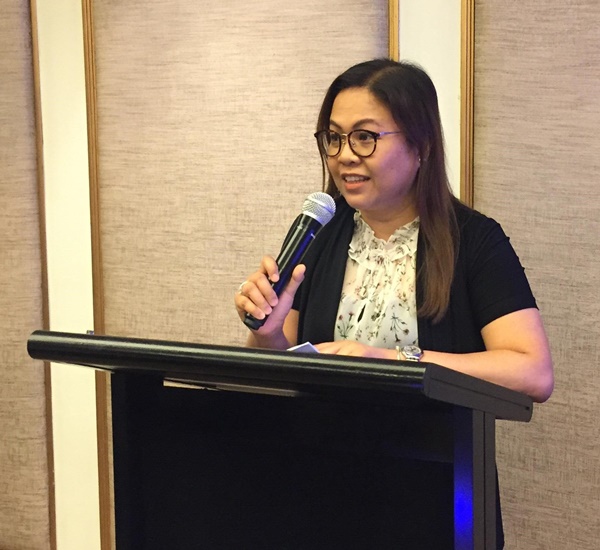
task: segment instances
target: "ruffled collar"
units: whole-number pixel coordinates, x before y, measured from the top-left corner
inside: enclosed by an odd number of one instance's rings
[[[420,222],[418,217],[414,220],[400,227],[386,240],[376,237],[372,229],[364,220],[358,211],[354,215],[354,223],[355,227],[349,250],[349,257],[358,262],[365,261],[394,261],[416,254],[418,233]]]

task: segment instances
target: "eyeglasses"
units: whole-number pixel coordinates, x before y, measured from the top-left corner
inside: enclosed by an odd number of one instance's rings
[[[381,132],[379,133],[367,130],[358,129],[352,131],[347,134],[343,134],[330,130],[323,130],[319,131],[314,134],[321,152],[328,157],[334,157],[340,154],[344,141],[347,141],[352,152],[363,159],[370,156],[376,151],[377,140],[386,135],[398,134],[403,133],[399,131]]]

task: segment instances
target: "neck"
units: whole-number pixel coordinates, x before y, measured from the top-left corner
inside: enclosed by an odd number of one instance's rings
[[[363,219],[372,229],[376,237],[387,241],[394,232],[399,228],[413,221],[418,215],[416,208],[413,204],[409,204],[400,211],[395,211],[388,214],[379,212],[375,213],[361,210],[360,212]]]

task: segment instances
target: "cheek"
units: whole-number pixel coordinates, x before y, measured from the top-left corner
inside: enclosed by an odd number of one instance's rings
[[[403,178],[403,174],[405,174],[407,170],[407,165],[394,158],[389,158],[373,167],[372,171],[375,176],[387,180],[385,181],[394,182]]]
[[[416,176],[418,168],[418,163],[415,156],[411,155],[402,155],[400,156],[387,158],[384,162],[380,164],[378,168],[381,174],[399,183],[412,183]]]
[[[332,181],[337,189],[341,192],[340,179],[338,169],[337,171],[335,162],[331,159],[327,159],[325,164],[328,172],[328,181]]]
[[[337,164],[334,159],[327,159],[326,164],[329,175],[331,176],[336,183],[339,181],[339,170]]]

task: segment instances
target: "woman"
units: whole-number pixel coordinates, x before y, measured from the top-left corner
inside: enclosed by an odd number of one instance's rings
[[[547,400],[553,390],[553,370],[549,347],[537,306],[521,265],[505,234],[497,223],[461,204],[451,193],[445,169],[443,138],[435,88],[424,71],[410,63],[379,59],[355,65],[336,78],[327,92],[319,115],[316,135],[326,174],[326,191],[336,199],[338,209],[332,221],[323,228],[279,298],[269,283],[278,279],[277,262],[270,256],[263,257],[259,270],[248,277],[234,296],[239,317],[248,313],[258,319],[268,318],[263,326],[249,335],[247,345],[281,350],[310,340],[320,352],[374,358],[415,360],[435,363],[527,394],[540,403]]]

